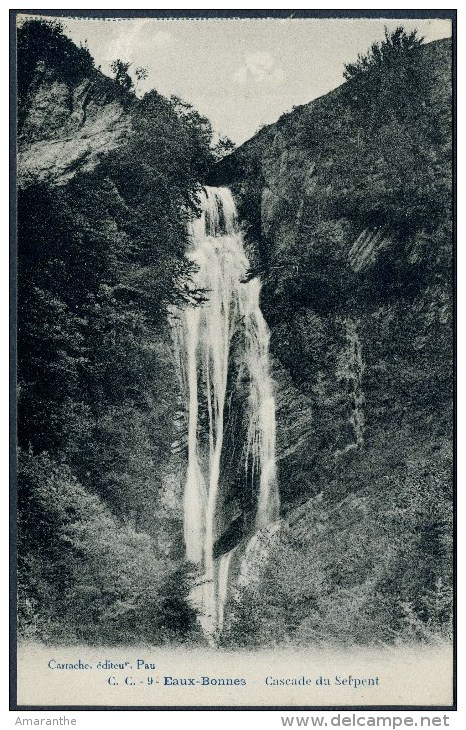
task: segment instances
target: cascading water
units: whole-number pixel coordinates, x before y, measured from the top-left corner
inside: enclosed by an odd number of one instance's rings
[[[188,420],[188,461],[184,499],[184,534],[187,560],[199,566],[202,579],[191,595],[206,635],[214,641],[221,630],[232,556],[240,540],[276,521],[279,507],[275,457],[275,403],[269,365],[269,332],[259,306],[260,282],[257,278],[248,280],[249,263],[245,253],[242,233],[238,226],[235,204],[229,188],[206,188],[200,196],[201,215],[190,224],[191,248],[187,255],[197,268],[192,281],[193,291],[202,292],[204,301],[196,306],[188,306],[178,314],[174,328],[177,353],[186,393]],[[221,535],[221,514],[225,511],[226,497],[225,476],[222,472],[222,461],[229,446],[225,441],[226,428],[230,418],[231,399],[236,391],[244,392],[245,384],[247,393],[242,412],[244,439],[241,455],[244,483],[249,485],[253,496],[247,509],[254,514],[232,549],[215,549]]]

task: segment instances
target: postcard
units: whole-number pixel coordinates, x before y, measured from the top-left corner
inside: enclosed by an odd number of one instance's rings
[[[456,11],[350,11],[40,11],[15,11],[17,116],[17,341],[17,681],[16,708],[454,708],[454,434],[453,429],[454,349],[452,37]]]

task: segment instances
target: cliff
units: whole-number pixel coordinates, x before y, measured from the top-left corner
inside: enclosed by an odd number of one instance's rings
[[[103,155],[123,144],[131,129],[131,119],[128,113],[128,99],[124,99],[106,77],[98,72],[78,83],[67,83],[60,78],[55,69],[49,68],[40,61],[36,67],[29,94],[27,111],[18,141],[18,182],[21,187],[38,180],[61,185],[69,181],[79,171],[91,171],[96,167]]]
[[[426,45],[368,73],[359,73],[334,91],[281,117],[223,160],[216,170],[215,182],[231,185],[238,200],[256,270],[263,277],[262,307],[270,327],[277,396],[277,427],[280,488],[286,520],[294,525],[271,555],[269,574],[259,591],[246,592],[230,640],[247,644],[253,634],[267,643],[277,640],[343,641],[361,640],[357,617],[371,627],[374,640],[391,641],[394,635],[423,639],[448,625],[448,577],[451,571],[452,407],[453,372],[451,186],[451,42],[447,39]],[[433,617],[426,607],[437,600],[440,607]],[[406,564],[406,554],[419,570],[413,572]],[[243,629],[250,621],[255,627],[251,634]],[[280,626],[272,637],[270,625]]]
[[[130,110],[136,99],[95,68],[88,52],[83,48],[78,49],[52,25],[26,24],[21,28],[18,43],[18,184],[22,188],[36,181],[62,185],[67,182],[79,171],[92,171],[103,156],[125,142],[132,128]]]

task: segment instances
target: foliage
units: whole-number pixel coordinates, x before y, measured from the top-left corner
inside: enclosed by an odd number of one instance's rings
[[[160,642],[173,640],[174,636],[167,629],[167,605],[173,598],[164,576],[171,573],[181,575],[183,566],[167,563],[166,557],[157,554],[153,540],[147,533],[135,530],[130,524],[120,523],[97,496],[89,494],[71,473],[67,466],[53,461],[45,454],[35,458],[31,453],[21,452],[19,462],[21,488],[19,494],[19,558],[18,575],[20,628],[22,635],[47,641],[99,643],[130,643],[135,641]],[[193,616],[185,606],[184,622],[178,621],[176,638],[180,639],[192,630]],[[183,605],[182,581],[178,580],[179,603]]]
[[[146,68],[142,67],[136,67],[135,72],[136,78],[138,81],[145,80],[148,78],[148,71]]]
[[[135,85],[133,80],[128,72],[132,64],[132,63],[123,61],[119,58],[111,62],[110,67],[115,79],[116,83],[126,91],[131,92],[135,92]],[[148,70],[143,67],[137,67],[134,72],[137,83],[148,78]]]
[[[345,64],[344,77],[346,80],[350,80],[361,75],[390,68],[402,69],[405,74],[407,64],[413,55],[419,51],[423,38],[418,37],[416,30],[406,34],[402,26],[399,26],[391,34],[385,27],[385,40],[380,43],[376,42],[372,44],[367,54],[359,54],[356,63]]]
[[[129,67],[131,66],[131,62],[125,62],[120,59],[115,59],[110,65],[112,71],[114,75],[115,81],[123,88],[127,91],[131,90],[134,86],[133,82],[128,72]]]
[[[445,493],[444,486],[451,474],[451,464],[446,457],[434,472],[419,463],[391,475],[376,478],[371,486],[334,504],[321,496],[310,501],[290,514],[278,544],[271,550],[261,583],[244,589],[233,609],[233,619],[223,642],[231,646],[294,644],[298,646],[334,645],[431,643],[451,638],[452,580],[452,527],[451,494]]]
[[[217,162],[230,154],[235,148],[235,143],[230,139],[226,136],[221,136],[218,141],[214,148],[213,153]]]

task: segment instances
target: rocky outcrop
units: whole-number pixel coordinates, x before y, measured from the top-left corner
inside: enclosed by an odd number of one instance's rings
[[[33,183],[42,182],[53,185],[64,185],[79,171],[91,171],[97,166],[104,155],[123,144],[133,128],[128,108],[132,101],[98,71],[94,71],[89,77],[78,80],[64,80],[56,70],[39,60],[28,94],[27,111],[18,140],[18,182],[21,188]]]

